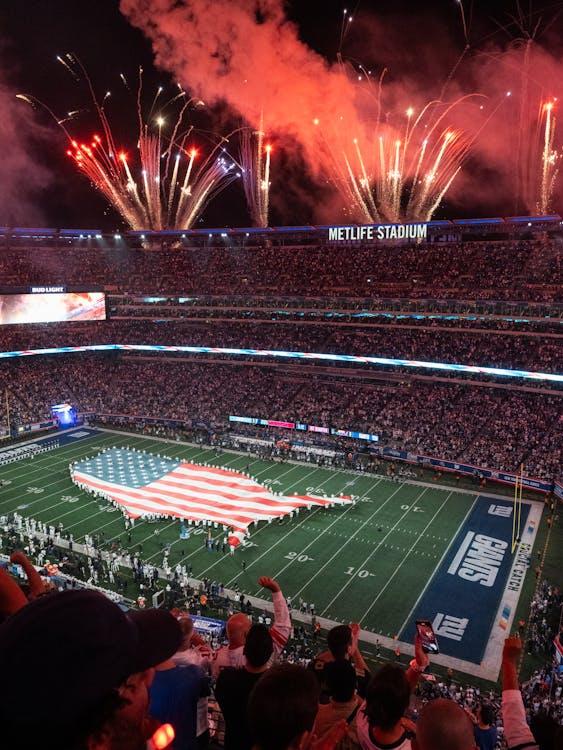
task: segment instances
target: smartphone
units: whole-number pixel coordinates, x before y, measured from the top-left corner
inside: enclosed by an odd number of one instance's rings
[[[416,620],[416,627],[417,633],[420,638],[423,650],[427,653],[438,654],[439,650],[438,643],[433,629],[432,624],[429,620]]]

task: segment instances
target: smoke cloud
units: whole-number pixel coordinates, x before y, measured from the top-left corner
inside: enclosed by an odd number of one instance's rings
[[[16,92],[3,71],[0,75],[0,143],[2,147],[2,157],[0,161],[0,223],[5,226],[28,226],[42,222],[45,218],[39,204],[41,193],[51,182],[50,172],[35,159],[35,149],[38,142],[46,140],[46,132],[35,120],[33,110],[28,105],[16,100]]]
[[[457,47],[439,21],[433,21],[428,34],[417,25],[418,19],[383,22],[367,15],[354,33],[354,51],[373,60],[374,71],[370,80],[360,68],[329,62],[304,44],[295,25],[285,16],[283,0],[121,0],[121,11],[152,40],[157,64],[210,105],[224,103],[256,128],[263,112],[265,129],[285,141],[286,148],[297,141],[311,175],[321,184],[328,182],[327,157],[337,161],[350,152],[353,139],[357,139],[363,153],[375,155],[377,148],[376,130],[397,138],[404,137],[405,108],[412,107],[419,112],[429,100],[439,98],[449,103],[469,93],[478,93],[450,111],[442,125],[462,130],[472,142],[469,160],[454,180],[448,194],[453,202],[475,201],[485,209],[489,202],[499,211],[499,195],[504,197],[505,216],[514,209],[534,211],[540,171],[543,105],[561,95],[563,62],[534,43],[469,50],[444,90],[443,85],[458,56]],[[389,69],[380,100],[377,81],[383,66]],[[325,202],[335,211],[336,201]],[[284,180],[294,179],[294,175],[284,175]]]

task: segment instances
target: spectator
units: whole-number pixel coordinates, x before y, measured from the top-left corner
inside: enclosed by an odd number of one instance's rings
[[[318,682],[310,672],[297,665],[283,664],[274,667],[267,672],[255,687],[250,696],[248,708],[248,719],[255,750],[303,750],[312,739],[312,732],[318,708],[319,687]]]
[[[321,703],[328,702],[330,695],[326,675],[326,667],[333,662],[342,661],[351,661],[354,667],[356,675],[356,686],[359,694],[365,698],[367,686],[371,677],[371,674],[359,649],[358,639],[359,627],[356,623],[352,625],[339,625],[330,630],[327,637],[327,650],[321,653],[311,662],[310,667],[316,675],[321,685]]]
[[[180,643],[181,633],[178,624],[168,612],[160,610],[125,613],[102,594],[89,591],[67,591],[43,596],[23,607],[0,627],[0,672],[3,677],[0,687],[0,722],[3,746],[27,750],[51,750],[95,748],[102,750],[140,750],[145,747],[148,728],[148,689],[153,678],[155,666],[172,656]]]
[[[404,671],[398,666],[387,664],[380,669],[373,677],[368,687],[365,702],[360,709],[357,718],[357,732],[360,745],[363,750],[384,750],[391,747],[395,750],[411,750],[411,740],[414,735],[412,722],[408,722],[404,717],[405,712],[409,705],[411,688]]]
[[[475,740],[479,750],[495,750],[497,744],[498,736],[497,728],[495,724],[495,717],[494,712],[491,706],[487,704],[482,704],[478,707],[474,727]]]
[[[179,649],[173,657],[174,662],[178,665],[194,664],[200,667],[207,673],[210,663],[212,653],[206,641],[195,631],[193,621],[190,617],[183,616],[179,619],[179,623],[182,630],[183,638]]]
[[[413,739],[412,746],[415,750],[476,750],[475,738],[472,723],[466,712],[455,702],[447,699],[437,699],[427,704],[423,709],[416,725],[416,735]]]
[[[344,719],[349,725],[348,733],[338,746],[338,750],[350,750],[359,746],[356,723],[357,714],[362,702],[356,691],[356,673],[353,666],[348,661],[341,659],[328,663],[324,668],[327,691],[330,698],[330,703],[320,705],[315,724],[315,735],[322,737],[337,724]]]
[[[212,651],[206,641],[195,630],[193,620],[189,617],[179,617],[179,621],[183,634],[183,638],[179,649],[173,657],[175,665],[194,665],[201,668],[205,675],[209,674]],[[208,691],[199,698],[197,709],[197,725],[196,730],[198,750],[208,747],[209,742],[209,720]]]
[[[175,750],[197,750],[197,707],[200,699],[209,695],[209,687],[208,682],[201,668],[193,664],[179,665],[171,658],[157,666],[150,690],[150,715],[165,724],[170,723],[175,729],[175,737],[172,746]]]
[[[244,644],[251,625],[249,618],[240,612],[231,616],[227,622],[227,635],[229,642],[227,646],[223,646],[216,652],[212,668],[213,678],[217,678],[222,668],[229,667],[241,667],[245,665]],[[274,608],[274,623],[270,630],[275,656],[279,655],[288,641],[291,631],[291,624],[289,612],[286,601],[277,582],[273,579],[268,577],[261,577],[258,581],[259,585],[271,591]]]
[[[221,670],[215,688],[215,696],[221,708],[226,723],[225,736],[225,750],[251,750],[252,740],[247,720],[247,707],[250,694],[264,672],[268,669],[273,652],[273,643],[271,635],[266,625],[257,624],[252,626],[248,632],[244,646],[245,666],[241,669],[232,667]]]

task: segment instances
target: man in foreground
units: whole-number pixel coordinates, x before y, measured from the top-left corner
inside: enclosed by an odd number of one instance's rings
[[[154,667],[170,658],[179,647],[182,637],[179,624],[171,614],[162,610],[124,613],[119,606],[97,592],[76,590],[48,594],[24,606],[0,626],[0,726],[2,730],[2,747],[30,750],[144,750],[153,729],[148,718],[148,690],[154,675]]]

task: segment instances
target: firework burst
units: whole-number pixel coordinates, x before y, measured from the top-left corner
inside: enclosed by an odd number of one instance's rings
[[[555,185],[559,170],[559,164],[562,154],[554,145],[556,128],[555,107],[555,102],[548,102],[542,106],[540,118],[542,137],[539,181],[537,209],[539,214],[547,214],[551,207],[551,202]]]
[[[271,159],[272,147],[269,143],[265,144],[265,134],[263,130],[263,118],[261,118],[259,130],[253,131],[249,128],[242,128],[240,135],[240,152],[239,156],[243,185],[248,206],[254,226],[261,227],[268,227]]]
[[[346,130],[345,124],[336,131],[334,139],[324,131],[319,120],[313,120],[318,129],[321,148],[327,157],[329,179],[343,195],[349,214],[365,222],[429,221],[460,171],[469,153],[473,139],[460,130],[444,124],[449,114],[470,94],[446,106],[439,101],[431,101],[416,115],[413,107],[408,108],[398,126],[393,127],[377,119],[377,125],[366,135],[343,140],[342,131]]]
[[[118,147],[104,104],[111,95],[108,90],[100,103],[85,68],[76,57],[68,54],[58,59],[76,80],[85,80],[102,130],[86,142],[74,138],[67,123],[81,111],[70,112],[67,117],[58,118],[48,106],[28,95],[19,95],[19,98],[46,109],[63,131],[69,142],[67,153],[79,170],[112,205],[131,229],[137,230],[188,229],[192,227],[210,201],[240,175],[235,162],[229,157],[225,147],[229,137],[220,138],[208,155],[198,160],[199,152],[192,143],[194,127],[184,125],[189,106],[197,108],[205,105],[200,99],[188,98],[182,89],[159,108],[158,102],[163,89],[159,87],[155,95],[148,116],[144,118],[141,104],[142,94],[142,68],[139,72],[139,81],[136,100],[137,104],[138,134],[135,153],[131,157],[126,149]],[[167,135],[168,119],[165,115],[166,109],[176,103],[179,108]],[[130,90],[125,77],[120,74],[123,84]]]

